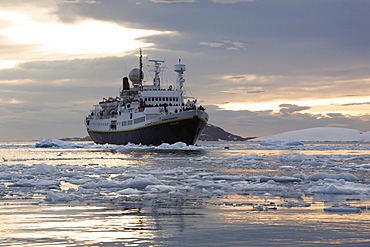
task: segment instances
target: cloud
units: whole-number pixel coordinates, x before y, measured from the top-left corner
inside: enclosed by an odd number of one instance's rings
[[[134,29],[122,27],[112,22],[107,22],[91,20],[86,20],[74,25],[69,25],[53,22],[45,23],[32,20],[28,15],[14,12],[0,12],[0,20],[2,18],[9,22],[9,27],[4,27],[0,28],[0,41],[5,41],[0,47],[0,51],[6,51],[0,54],[0,58],[4,67],[9,67],[17,62],[28,61],[34,59],[47,59],[51,57],[55,59],[79,57],[80,58],[87,57],[87,58],[100,56],[110,54],[117,54],[136,49],[139,47],[146,47],[152,44],[141,42],[138,38],[163,33],[158,31]]]
[[[235,50],[244,49],[246,48],[246,44],[243,43],[238,41],[232,41],[222,40],[222,42],[201,42],[198,44],[205,46],[211,47],[213,48],[217,48],[222,47],[228,50]]]
[[[197,1],[198,0],[150,0],[151,2],[156,3],[193,3]]]
[[[200,45],[202,45],[210,47],[217,48],[225,45],[223,44],[225,43],[219,43],[205,42],[200,42]]]
[[[230,4],[232,4],[240,2],[253,2],[257,0],[211,0],[215,3]]]
[[[205,106],[209,112],[211,121],[216,125],[221,126],[226,130],[240,135],[245,137],[260,136],[267,136],[293,130],[297,130],[314,127],[338,126],[352,128],[364,131],[368,130],[368,121],[370,121],[370,115],[366,114],[361,116],[354,116],[342,114],[331,114],[331,116],[319,114],[302,113],[297,111],[289,112],[289,114],[283,114],[270,111],[260,111],[252,112],[247,110],[239,111],[226,111],[214,106]]]
[[[4,99],[0,98],[0,103],[3,104],[7,105],[12,104],[19,104],[23,103],[23,101],[15,99],[11,98],[13,99]]]
[[[136,51],[126,51],[124,43],[119,44],[122,52],[112,51],[112,43],[124,28],[156,31],[161,34],[137,37],[136,42],[149,46],[144,49],[145,56],[157,59],[167,58],[168,78],[162,78],[163,83],[171,84],[177,79],[172,77],[172,66],[180,57],[187,65],[186,82],[194,97],[209,109],[211,122],[243,135],[261,135],[307,127],[341,125],[366,130],[369,96],[368,89],[370,85],[370,63],[368,58],[370,19],[368,12],[370,5],[367,1],[343,1],[339,3],[328,0],[322,0],[319,5],[313,1],[277,1],[199,0],[158,1],[142,0],[119,1],[113,0],[96,1],[18,0],[0,0],[1,11],[20,14],[1,18],[0,30],[18,27],[23,15],[38,25],[33,28],[35,34],[48,25],[55,27],[70,27],[76,30],[87,22],[108,23],[117,28],[116,34],[99,43],[91,38],[80,43],[78,36],[68,33],[69,40],[75,40],[82,54],[40,44],[36,42],[20,42],[4,34],[0,35],[0,65],[9,68],[0,70],[0,97],[3,101],[20,100],[20,104],[10,104],[4,107],[2,121],[10,123],[1,131],[0,136],[11,138],[18,134],[16,130],[29,125],[22,135],[32,138],[34,133],[43,134],[39,127],[43,123],[44,135],[65,136],[86,134],[81,120],[85,112],[103,97],[116,95],[123,76],[133,67],[137,66]],[[233,111],[217,108],[222,103],[238,104],[239,108]],[[104,52],[92,54],[86,50],[91,42]],[[19,122],[19,128],[12,127],[12,122]],[[57,126],[49,123],[59,122],[65,123]],[[47,126],[54,126],[54,131]],[[16,114],[23,111],[25,115]]]
[[[253,90],[251,91],[247,91],[247,93],[251,94],[258,93],[262,93],[266,91],[260,90]]]
[[[339,104],[339,106],[354,106],[365,105],[369,105],[370,103],[370,102],[362,102],[360,103],[353,103]]]
[[[280,111],[283,115],[289,115],[293,113],[302,111],[310,109],[310,107],[306,106],[300,106],[292,104],[280,104],[279,107],[281,108]]]

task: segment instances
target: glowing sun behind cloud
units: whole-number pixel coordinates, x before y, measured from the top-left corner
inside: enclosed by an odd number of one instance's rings
[[[79,58],[100,56],[104,54],[117,54],[143,47],[150,46],[151,44],[141,42],[137,39],[141,37],[163,33],[158,31],[150,30],[131,29],[119,26],[115,23],[92,20],[86,20],[77,24],[70,25],[54,22],[42,23],[31,20],[24,14],[9,12],[0,12],[0,21],[7,23],[7,25],[0,25],[0,34],[17,44],[35,45],[33,53],[38,53],[39,59],[43,56],[47,56],[51,54],[78,55]],[[16,61],[13,59],[8,59],[0,58],[2,67],[8,67],[17,62],[28,61],[26,56],[23,61]]]

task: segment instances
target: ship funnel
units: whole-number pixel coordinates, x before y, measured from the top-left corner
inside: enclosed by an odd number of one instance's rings
[[[124,77],[123,80],[123,90],[129,90],[130,89],[129,80],[128,82],[128,77]]]

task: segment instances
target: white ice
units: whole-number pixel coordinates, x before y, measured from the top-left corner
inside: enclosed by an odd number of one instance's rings
[[[188,146],[183,143],[166,144],[156,147],[130,144],[125,146],[109,145],[96,145],[91,143],[77,144],[55,140],[44,140],[38,143],[33,147],[51,149],[57,149],[56,156],[52,161],[61,161],[62,164],[55,165],[47,160],[29,165],[21,164],[28,159],[21,158],[4,157],[0,167],[0,197],[22,196],[33,197],[43,197],[46,202],[55,203],[63,203],[76,200],[81,201],[97,200],[102,201],[119,200],[133,197],[137,200],[155,200],[159,198],[180,198],[184,196],[206,198],[227,198],[229,194],[251,193],[275,195],[290,198],[299,198],[318,194],[331,195],[359,195],[368,196],[370,192],[370,184],[354,174],[370,172],[370,157],[366,155],[323,155],[319,154],[311,155],[299,153],[294,150],[317,150],[340,149],[345,146],[329,144],[317,145],[305,144],[297,140],[287,140],[267,141],[257,144],[252,143],[216,145],[209,143],[203,143],[197,146]],[[95,160],[86,166],[67,163],[75,157],[64,158],[64,153],[58,149],[72,149],[81,151],[92,150],[98,151],[108,149],[120,151],[145,150],[165,151],[182,150],[197,150],[203,152],[198,156],[182,157],[184,164],[179,167],[164,166],[154,167],[137,165],[136,162],[151,159],[158,163],[171,161],[172,157],[168,158],[156,157],[145,158],[137,157],[119,159],[132,161],[133,165],[126,165],[107,166],[100,164],[106,162],[102,157],[101,162]],[[243,155],[239,154],[218,157],[202,151],[212,150],[223,150],[226,145],[228,150],[257,150],[254,154]],[[258,150],[281,150],[290,150],[289,154],[273,155],[258,154]],[[310,205],[305,202],[299,202],[289,201],[277,207],[305,207]],[[370,147],[355,144],[344,147],[356,150],[366,150]],[[255,175],[241,172],[237,169],[250,169],[266,175]],[[354,140],[351,136],[356,135],[366,135],[353,131],[348,131],[347,139]],[[0,147],[5,149],[15,147],[10,145],[4,145]],[[272,169],[285,175],[271,174]],[[325,211],[341,210],[338,208],[330,209]],[[190,167],[187,163],[196,164]]]

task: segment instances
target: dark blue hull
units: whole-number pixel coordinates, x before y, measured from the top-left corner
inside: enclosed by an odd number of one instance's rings
[[[148,145],[160,145],[163,143],[167,143],[172,144],[178,142],[183,142],[189,145],[194,145],[198,138],[206,126],[206,121],[196,116],[192,117],[194,118],[184,119],[147,126],[145,126],[131,130],[113,131],[98,131],[88,130],[88,132],[93,141],[98,144],[113,144],[124,145],[130,143]]]

